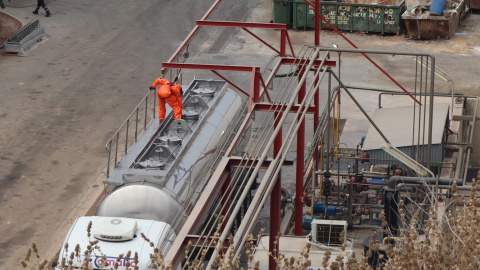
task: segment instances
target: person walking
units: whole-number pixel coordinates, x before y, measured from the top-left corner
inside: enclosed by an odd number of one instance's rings
[[[183,93],[182,88],[180,84],[171,83],[166,79],[160,77],[155,80],[149,90],[154,90],[160,85],[157,91],[157,96],[159,101],[158,112],[158,116],[160,123],[165,119],[166,111],[165,103],[168,103],[172,108],[174,115],[174,119],[182,119],[182,111],[183,107],[182,102],[182,97]]]
[[[5,9],[5,4],[4,6],[3,0],[0,0],[0,7],[1,9]]]
[[[37,0],[37,6],[35,10],[34,9],[33,14],[38,14],[38,12],[41,6],[42,8],[43,6],[43,10],[44,9],[46,13],[45,17],[49,17],[51,16],[51,12],[50,11],[46,5],[44,0]]]

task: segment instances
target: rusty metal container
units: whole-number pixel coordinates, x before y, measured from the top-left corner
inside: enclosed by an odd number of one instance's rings
[[[465,15],[465,2],[463,1],[451,12],[449,12],[450,16],[434,16],[426,14],[416,15],[408,10],[403,13],[402,18],[405,22],[409,38],[414,39],[450,39],[457,29],[461,20]]]

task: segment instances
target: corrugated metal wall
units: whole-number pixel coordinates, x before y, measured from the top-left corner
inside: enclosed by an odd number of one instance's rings
[[[382,164],[397,165],[401,165],[401,163],[388,153],[381,149],[375,150],[369,150],[369,155],[371,160],[369,162],[373,165]],[[414,147],[408,146],[406,147],[398,147],[398,149],[409,156],[415,160],[420,161],[426,161],[422,164],[426,164],[427,153],[426,155],[427,146],[419,146],[418,150]],[[433,166],[441,166],[440,162],[444,161],[443,160],[443,144],[436,144],[432,146],[432,155],[431,157]],[[413,155],[418,152],[418,156]]]

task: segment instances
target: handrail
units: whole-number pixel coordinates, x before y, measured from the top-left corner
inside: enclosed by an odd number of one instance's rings
[[[148,122],[155,118],[156,104],[156,97],[155,95],[156,91],[150,90],[141,101],[120,127],[105,145],[105,149],[108,153],[107,174],[108,179],[111,168],[112,158],[112,151],[114,151],[114,159],[113,168],[116,168],[119,160],[125,156],[128,150],[133,143],[133,142],[129,145],[129,140],[134,140],[135,143],[140,135],[144,132]],[[119,141],[120,139],[124,140],[125,144],[119,145]],[[119,158],[119,150],[124,153]],[[153,111],[151,114],[148,112],[149,108]],[[131,125],[130,121],[134,121],[133,125]],[[128,130],[133,129],[131,133]],[[142,121],[138,120],[143,117]],[[153,97],[149,96],[153,93]],[[124,150],[120,148],[124,146]],[[111,149],[113,145],[114,149]],[[132,138],[132,133],[134,134]]]
[[[329,106],[325,106],[323,111],[320,117],[319,124],[314,134],[312,141],[313,143],[312,143],[307,151],[304,156],[304,164],[307,165],[312,155],[312,153],[315,148],[318,144],[319,140],[319,138],[323,137],[324,127],[326,126],[328,111],[329,109],[332,110],[332,106],[331,105]],[[333,103],[333,101],[338,93],[339,88],[338,87],[333,90],[331,95],[331,99]]]

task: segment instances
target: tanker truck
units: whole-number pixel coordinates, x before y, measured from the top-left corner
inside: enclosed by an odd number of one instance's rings
[[[116,163],[103,182],[108,188],[98,205],[95,216],[83,216],[76,219],[67,235],[59,255],[58,262],[55,269],[63,269],[71,264],[75,269],[86,265],[88,260],[93,269],[131,269],[136,266],[141,270],[152,268],[150,255],[156,247],[162,254],[166,254],[207,182],[223,152],[229,144],[243,120],[247,106],[241,96],[227,87],[226,82],[222,81],[194,79],[189,85],[184,87],[183,108],[183,119],[174,120],[171,110],[167,105],[167,118],[161,123],[155,118],[151,119],[143,132],[120,160]],[[89,245],[92,251],[85,254],[75,254],[75,247],[82,251],[87,250]],[[240,154],[247,141],[237,146],[236,152]],[[249,138],[249,134],[245,134],[244,138]]]

